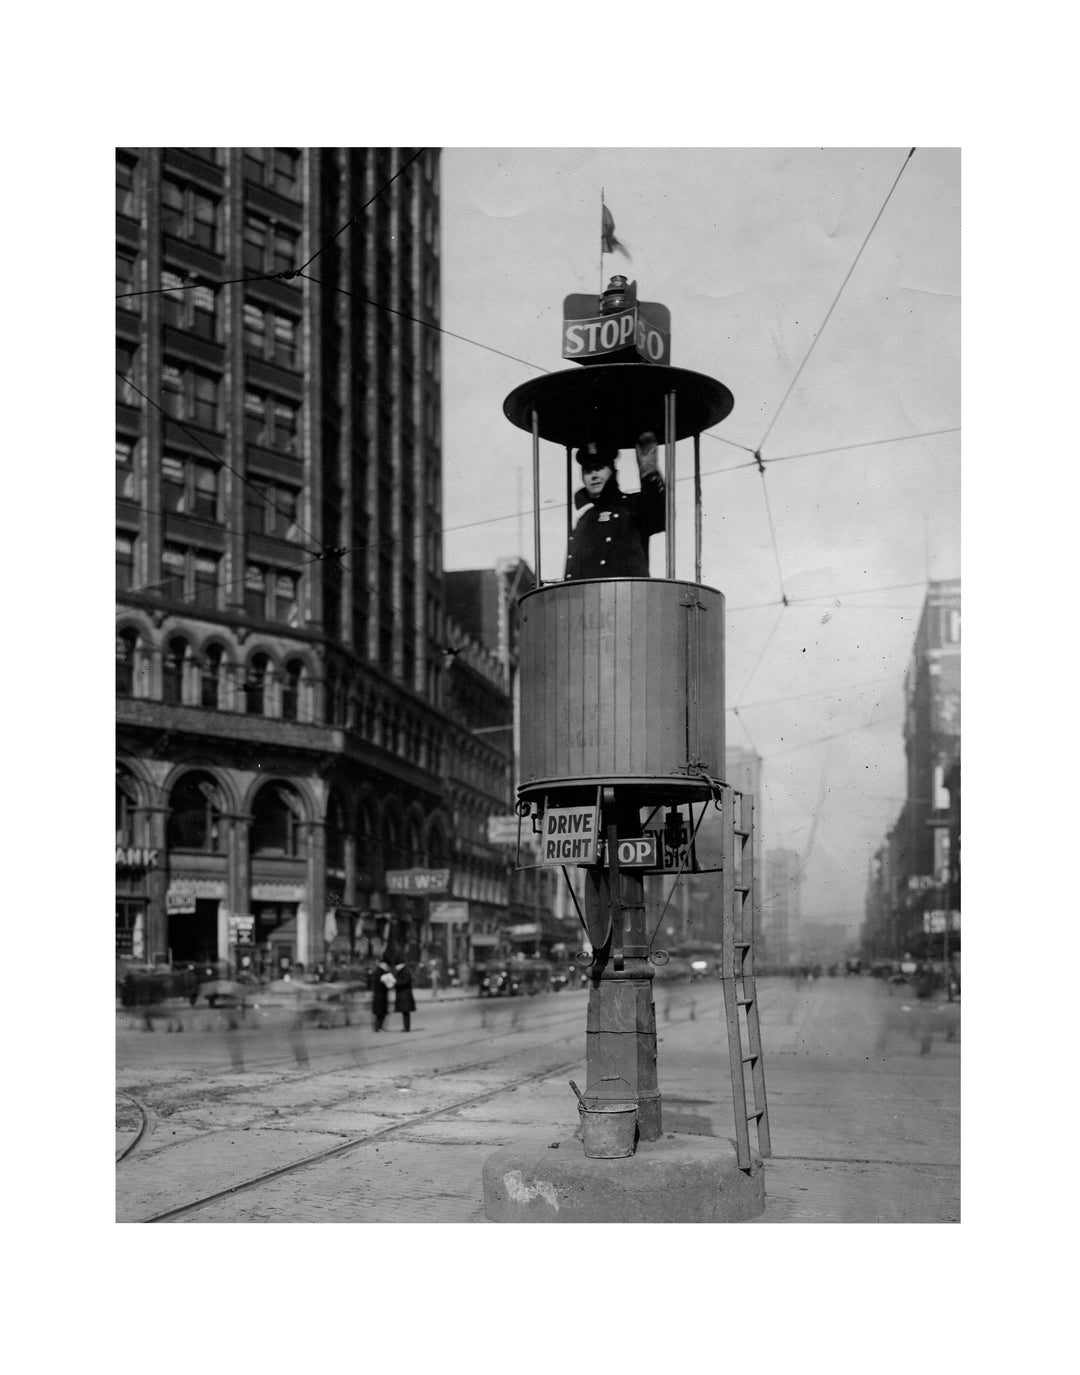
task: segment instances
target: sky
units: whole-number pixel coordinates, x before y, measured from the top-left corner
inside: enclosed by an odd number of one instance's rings
[[[671,363],[721,380],[735,395],[734,411],[702,438],[703,581],[726,595],[727,741],[761,755],[763,845],[793,848],[803,861],[803,919],[844,922],[855,932],[862,919],[869,860],[898,814],[904,795],[903,684],[928,580],[960,577],[960,157],[958,149],[860,148],[446,148],[442,156],[442,295],[445,568],[490,567],[503,554],[533,559],[531,439],[502,415],[506,394],[541,373],[575,366],[560,357],[562,301],[569,292],[597,292],[616,271],[637,281],[639,299],[662,302],[671,311]],[[542,575],[560,579],[565,552],[564,449],[541,444]],[[677,482],[677,577],[693,575],[692,482]],[[629,256],[600,254],[601,195]],[[618,462],[622,487],[636,487],[634,456],[626,451]],[[678,444],[677,475],[692,474],[692,441]],[[652,540],[652,574],[664,575],[663,538]]]

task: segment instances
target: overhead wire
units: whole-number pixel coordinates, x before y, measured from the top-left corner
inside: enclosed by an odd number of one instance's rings
[[[770,421],[762,438],[757,447],[759,453],[764,447],[784,406],[792,393],[828,323],[834,310],[894,192],[916,149],[912,147],[909,151],[886,196],[828,309],[820,327],[815,334],[807,351]]]

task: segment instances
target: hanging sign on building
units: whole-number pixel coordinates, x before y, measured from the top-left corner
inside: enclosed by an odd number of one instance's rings
[[[570,863],[579,864],[593,864],[597,862],[598,807],[593,806],[550,807],[544,813],[542,825],[540,863],[546,866],[556,866]]]
[[[228,919],[228,934],[230,943],[239,946],[254,945],[254,917],[249,915],[230,915]]]
[[[159,852],[157,848],[137,847],[117,847],[115,853],[115,866],[119,869],[135,869],[144,870],[156,868]]]
[[[519,831],[521,827],[519,818],[514,815],[489,815],[487,819],[487,837],[489,845],[516,845]]]
[[[467,923],[469,919],[469,905],[467,901],[438,901],[431,903],[429,917],[431,923]]]
[[[412,868],[404,870],[387,870],[385,878],[388,892],[398,894],[419,894],[448,892],[450,884],[450,868],[436,869]]]

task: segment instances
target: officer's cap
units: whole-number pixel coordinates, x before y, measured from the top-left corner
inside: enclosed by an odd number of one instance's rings
[[[615,467],[618,451],[616,446],[609,444],[589,443],[578,449],[575,456],[582,469],[606,466]]]

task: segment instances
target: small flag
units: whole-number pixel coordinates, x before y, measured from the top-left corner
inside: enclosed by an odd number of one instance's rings
[[[602,204],[602,253],[610,254],[617,251],[629,258],[627,251],[620,241],[615,236],[615,227],[613,218],[606,204]]]

